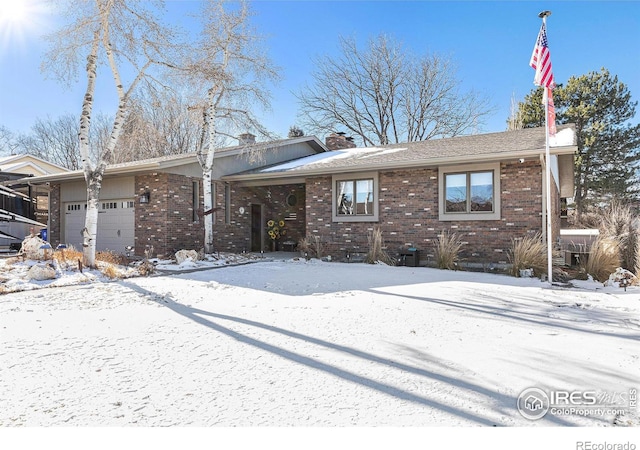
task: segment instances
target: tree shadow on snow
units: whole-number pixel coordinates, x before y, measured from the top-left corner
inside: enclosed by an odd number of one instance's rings
[[[296,352],[251,337],[217,323],[216,319],[233,322],[283,335],[288,337],[347,354],[370,362],[400,370],[459,388],[470,393],[483,395],[487,404],[499,403],[496,412],[511,417],[516,406],[516,398],[463,380],[382,357],[363,351],[285,329],[247,319],[211,312],[178,303],[165,297],[162,304],[176,313],[201,325],[232,338],[239,342],[259,349],[285,359],[326,373],[346,381],[358,384],[395,398],[426,406],[480,425],[493,426],[501,425],[492,420],[462,409],[399,388],[335,366]],[[127,287],[157,302],[157,294],[132,283],[122,282]],[[571,423],[554,416],[544,418],[559,425],[571,426]]]

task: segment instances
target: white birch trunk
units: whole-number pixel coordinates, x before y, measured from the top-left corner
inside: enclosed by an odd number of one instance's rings
[[[213,253],[213,214],[212,187],[211,183],[212,179],[211,170],[207,171],[203,171],[203,184],[204,206],[204,211],[209,213],[204,215],[204,220],[205,238],[204,245],[205,253],[209,254]]]
[[[216,125],[215,121],[218,104],[223,96],[224,89],[216,95],[217,90],[210,88],[208,95],[208,111],[206,115],[206,123],[208,135],[208,147],[206,157],[200,159],[201,166],[203,170],[204,211],[210,213],[204,215],[204,226],[205,230],[204,243],[205,253],[210,255],[213,251],[213,216],[211,209],[213,208],[211,190],[212,172],[215,154],[215,149]]]
[[[79,148],[82,160],[84,174],[87,187],[87,208],[85,222],[85,227],[83,230],[83,249],[84,265],[91,267],[95,267],[95,249],[97,230],[97,219],[98,215],[97,206],[97,201],[99,193],[99,185],[96,193],[94,181],[94,172],[89,155],[89,134],[94,95],[97,66],[97,56],[99,44],[99,32],[94,32],[94,38],[91,51],[87,59],[87,86],[83,102],[82,112],[80,120],[79,143]]]

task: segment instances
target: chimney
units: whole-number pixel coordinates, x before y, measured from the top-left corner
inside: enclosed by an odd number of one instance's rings
[[[345,137],[345,132],[339,132],[335,133],[331,133],[325,140],[326,147],[330,150],[335,150],[351,148],[355,148],[357,146],[353,141],[353,137]]]
[[[256,136],[248,132],[245,133],[241,134],[240,134],[238,138],[240,145],[248,145],[255,144],[256,142]]]

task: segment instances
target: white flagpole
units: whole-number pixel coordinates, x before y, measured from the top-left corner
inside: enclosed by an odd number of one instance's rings
[[[553,244],[551,212],[551,167],[549,141],[548,104],[548,90],[545,86],[543,97],[545,108],[545,164],[546,198],[546,223],[547,253],[548,265],[547,263],[548,273],[548,281],[551,286],[552,284],[552,250]]]
[[[548,272],[548,281],[551,286],[553,282],[552,261],[552,252],[553,248],[551,210],[551,167],[549,141],[549,110],[548,91],[547,87],[544,87],[543,99],[545,115],[545,170],[546,174],[545,178],[546,184],[546,227],[547,249],[547,256],[548,262],[547,266]],[[546,30],[546,17],[551,14],[550,11],[543,11],[540,15]]]

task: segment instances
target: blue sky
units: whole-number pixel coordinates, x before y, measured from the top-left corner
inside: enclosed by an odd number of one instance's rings
[[[546,24],[556,82],[563,83],[572,75],[581,75],[605,67],[629,87],[635,101],[640,99],[640,1],[354,1],[283,1],[259,0],[252,3],[255,14],[254,23],[266,40],[265,47],[276,65],[282,68],[283,81],[272,90],[272,114],[264,114],[264,122],[271,131],[285,137],[290,126],[301,122],[297,119],[298,103],[293,94],[312,82],[313,58],[338,52],[338,36],[354,36],[363,43],[381,33],[392,35],[413,53],[434,52],[448,56],[456,63],[462,90],[472,89],[489,96],[496,110],[479,132],[504,131],[512,95],[521,100],[533,87],[533,70],[527,65],[542,21],[536,15],[543,10],[553,11]],[[19,34],[0,29],[0,124],[16,132],[27,131],[37,118],[54,117],[68,112],[78,114],[81,107],[84,79],[69,89],[40,72],[39,66],[45,46],[40,33],[56,28],[55,16],[46,11],[33,15],[32,25]],[[196,8],[195,1],[168,1],[169,9],[178,13]],[[634,123],[640,122],[640,109]]]

